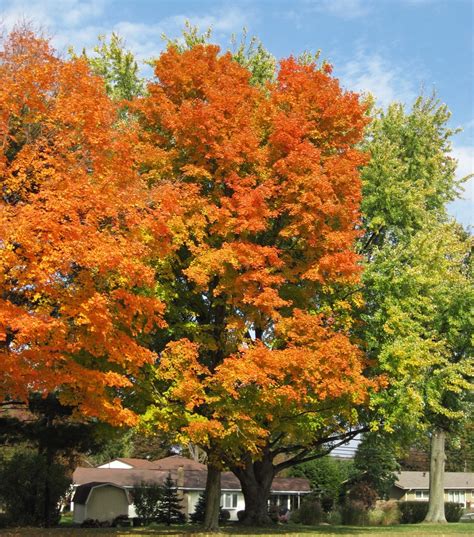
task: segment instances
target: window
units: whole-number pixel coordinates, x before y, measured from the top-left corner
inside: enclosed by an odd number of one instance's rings
[[[429,492],[425,490],[416,490],[415,492],[415,496],[416,500],[428,500],[429,498]]]
[[[450,502],[459,503],[465,505],[465,491],[457,490],[453,491],[449,491],[448,494],[448,501]]]
[[[221,503],[223,508],[226,509],[233,509],[237,508],[238,498],[238,494],[236,493],[225,493],[221,495]]]

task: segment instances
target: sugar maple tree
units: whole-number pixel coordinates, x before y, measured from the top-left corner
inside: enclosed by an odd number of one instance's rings
[[[131,384],[129,377],[143,364],[154,360],[154,355],[138,340],[162,319],[163,304],[143,291],[153,282],[153,271],[145,265],[151,244],[156,251],[157,242],[167,235],[162,218],[153,213],[149,190],[144,188],[134,165],[135,134],[131,126],[118,121],[117,109],[105,92],[103,82],[92,75],[84,59],[65,61],[58,58],[46,40],[36,37],[29,29],[19,28],[6,38],[0,50],[0,183],[0,400],[4,403],[27,400],[29,392],[56,393],[63,404],[75,405],[83,416],[94,416],[116,423],[133,423],[136,417],[124,407],[119,397]]]
[[[169,305],[166,315],[169,328],[155,338],[154,349],[161,354],[152,381],[152,400],[145,418],[150,425],[206,448],[209,457],[206,525],[212,529],[218,517],[219,464],[229,464],[240,479],[246,502],[246,521],[265,524],[267,500],[273,476],[280,469],[303,460],[309,449],[350,437],[358,420],[356,410],[374,384],[364,377],[364,358],[357,344],[351,340],[350,300],[343,297],[359,275],[358,257],[353,250],[359,216],[360,189],[359,168],[367,158],[356,148],[368,119],[356,94],[342,91],[329,66],[321,67],[291,58],[281,61],[275,81],[264,85],[252,84],[251,73],[216,46],[197,43],[189,51],[171,44],[155,63],[156,80],[148,86],[148,94],[134,105],[142,123],[142,172],[150,185],[173,192],[181,211],[167,221],[174,246],[172,254],[156,263],[157,292]],[[287,456],[280,466],[273,461],[280,454]]]

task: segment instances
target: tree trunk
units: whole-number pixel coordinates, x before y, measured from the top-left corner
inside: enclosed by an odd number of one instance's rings
[[[440,429],[435,429],[432,434],[431,440],[430,461],[429,490],[429,505],[428,512],[425,518],[424,522],[435,523],[446,523],[444,503],[444,479],[445,457],[445,440],[446,432]]]
[[[242,467],[238,467],[232,468],[233,472],[238,478],[240,482],[245,501],[245,513],[241,523],[250,526],[267,526],[273,524],[268,512],[268,505],[272,482],[275,474],[275,470],[269,453],[265,453],[262,460],[253,462],[250,460]]]
[[[219,531],[219,525],[220,502],[221,490],[221,472],[219,468],[208,462],[207,470],[206,491],[205,490],[206,498],[204,524],[204,530],[210,532]]]

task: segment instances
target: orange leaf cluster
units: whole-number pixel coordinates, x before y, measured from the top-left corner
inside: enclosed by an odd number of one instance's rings
[[[106,95],[103,82],[91,74],[85,60],[60,60],[46,41],[25,30],[16,30],[6,39],[0,52],[0,180],[0,399],[26,399],[30,391],[47,392],[56,391],[64,402],[76,405],[83,414],[102,417],[116,423],[135,421],[133,414],[123,408],[115,393],[131,384],[127,377],[143,364],[153,361],[154,355],[137,341],[137,336],[151,330],[156,323],[162,324],[163,304],[140,291],[153,285],[154,273],[146,264],[151,252],[143,236],[147,234],[154,236],[154,248],[160,243],[166,250],[166,232],[163,217],[151,209],[150,193],[136,171],[136,147],[138,143],[136,130],[120,121],[117,108]]]

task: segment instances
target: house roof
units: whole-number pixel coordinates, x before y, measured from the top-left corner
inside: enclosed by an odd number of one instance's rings
[[[85,484],[90,482],[113,483],[120,486],[127,487],[132,487],[143,483],[158,484],[162,484],[170,473],[167,471],[151,470],[142,468],[138,469],[134,468],[130,469],[106,468],[94,468],[78,467],[73,474],[73,483],[80,485]]]
[[[173,455],[157,460],[153,461],[149,463],[149,468],[159,470],[176,470],[180,467],[184,468],[184,470],[195,470],[206,471],[206,466],[203,464],[188,458],[177,455]]]
[[[184,489],[204,490],[206,485],[207,467],[200,463],[178,456],[171,456],[152,463],[144,468],[121,469],[115,468],[94,468],[78,467],[73,474],[73,480],[75,484],[81,485],[92,482],[109,482],[125,487],[132,487],[143,483],[158,484],[163,484],[168,475]],[[273,479],[272,492],[310,492],[310,486],[308,480],[301,478],[289,478],[277,477]],[[237,491],[241,490],[240,482],[232,472],[223,472],[221,478],[221,490],[232,490]],[[184,470],[179,472],[180,467]]]
[[[134,458],[130,458],[120,457],[113,460],[117,460],[129,465],[135,468],[147,468],[152,466],[153,464],[152,462],[146,459]]]
[[[396,485],[398,487],[405,490],[416,489],[429,489],[429,472],[415,471],[403,471],[398,474]],[[474,489],[474,473],[464,472],[445,472],[444,477],[444,489]]]
[[[77,504],[86,504],[90,493],[94,488],[105,486],[111,486],[125,491],[128,502],[129,498],[127,491],[123,487],[115,483],[105,482],[91,482],[80,485],[76,490],[73,498],[73,502]]]

